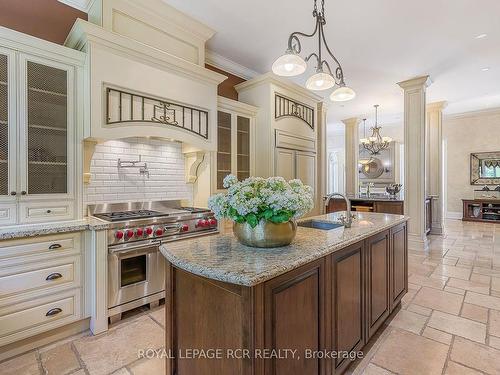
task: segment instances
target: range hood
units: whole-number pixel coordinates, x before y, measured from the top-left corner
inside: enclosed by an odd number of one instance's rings
[[[85,85],[84,138],[92,142],[131,137],[158,137],[182,142],[191,151],[216,151],[217,85],[227,77],[205,68],[205,42],[215,34],[213,30],[173,8],[160,0],[131,1],[127,0],[94,0],[89,10],[89,22],[78,19],[67,37],[65,45],[86,52],[87,58],[83,80]]]

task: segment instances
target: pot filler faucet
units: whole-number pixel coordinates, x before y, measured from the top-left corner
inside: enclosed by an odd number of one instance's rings
[[[351,212],[351,204],[349,199],[344,195],[340,193],[331,193],[324,198],[325,202],[324,213],[326,214],[328,210],[329,204],[331,199],[337,196],[342,198],[345,200],[346,204],[347,217],[341,216],[339,218],[340,223],[344,225],[345,228],[350,228],[354,217]]]

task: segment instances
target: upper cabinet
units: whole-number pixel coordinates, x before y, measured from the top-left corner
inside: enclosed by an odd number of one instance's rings
[[[0,29],[0,224],[10,224],[72,219],[82,214],[76,187],[78,183],[77,171],[82,169],[79,166],[81,147],[77,141],[78,132],[76,87],[77,75],[83,64],[84,57],[81,53],[6,29]]]
[[[216,167],[216,172],[214,175],[213,190],[223,190],[223,179],[230,174],[237,176],[239,180],[243,180],[255,174],[255,167],[254,163],[255,155],[254,147],[255,125],[255,119],[258,112],[257,108],[240,102],[225,98],[219,96],[218,101],[217,128],[217,152],[215,153],[213,163]]]

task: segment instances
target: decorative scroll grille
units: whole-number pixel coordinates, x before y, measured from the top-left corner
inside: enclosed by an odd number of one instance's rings
[[[193,133],[203,138],[208,139],[208,112],[206,111],[169,102],[159,99],[127,92],[111,88],[106,88],[106,124],[114,124],[136,122],[147,122],[158,123],[183,129]]]
[[[283,117],[295,117],[300,119],[303,121],[313,129],[314,129],[314,108],[311,107],[303,103],[298,102],[278,94],[275,94],[275,119]]]

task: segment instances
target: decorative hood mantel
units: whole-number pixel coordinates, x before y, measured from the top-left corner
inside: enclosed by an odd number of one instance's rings
[[[129,137],[159,137],[183,142],[192,150],[216,151],[217,85],[227,77],[204,68],[205,42],[215,33],[211,29],[159,0],[143,0],[139,2],[126,0],[95,0],[89,11],[89,22],[77,19],[65,42],[67,46],[86,52],[87,57],[84,81],[86,85],[86,102],[84,133],[85,139],[99,141]]]

